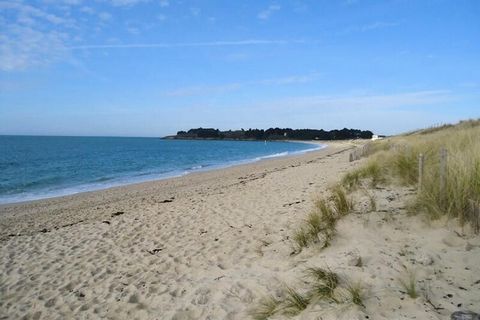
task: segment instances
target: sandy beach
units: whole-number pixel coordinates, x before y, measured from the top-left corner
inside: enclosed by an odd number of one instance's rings
[[[339,181],[346,171],[359,165],[362,161],[349,162],[349,150],[355,145],[351,142],[334,142],[325,149],[300,155],[274,159],[175,178],[50,199],[0,207],[1,248],[0,319],[250,319],[250,311],[262,296],[274,293],[286,284],[301,287],[303,269],[313,266],[328,266],[343,276],[363,281],[366,290],[365,309],[357,306],[312,305],[294,319],[447,319],[452,312],[464,308],[479,312],[480,298],[480,238],[463,234],[448,222],[428,223],[419,216],[409,217],[404,202],[414,191],[404,188],[389,188],[375,190],[378,203],[375,212],[365,213],[365,199],[359,194],[355,212],[340,221],[337,234],[331,246],[323,250],[313,247],[293,255],[292,232],[310,210],[315,198],[326,193],[328,187]],[[408,298],[397,283],[405,267],[414,268],[420,282],[428,286],[429,297]],[[274,320],[286,317],[278,314]]]

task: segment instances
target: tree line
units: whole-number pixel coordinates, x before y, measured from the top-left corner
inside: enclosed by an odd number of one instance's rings
[[[176,135],[168,137],[166,138],[179,139],[210,139],[245,140],[284,140],[288,139],[295,140],[336,140],[359,139],[371,139],[373,134],[370,130],[349,129],[345,128],[340,130],[332,130],[328,131],[321,129],[302,129],[280,128],[270,128],[266,130],[260,129],[236,130],[220,131],[219,129],[209,128],[197,128],[186,131],[178,131]]]

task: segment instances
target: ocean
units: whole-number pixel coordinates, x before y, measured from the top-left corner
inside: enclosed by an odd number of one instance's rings
[[[164,140],[157,138],[89,137],[10,136],[0,136],[0,204],[19,202],[72,194],[134,183],[180,176],[190,173],[257,161],[262,159],[306,152],[321,148],[322,145],[290,142],[235,141],[187,140]]]

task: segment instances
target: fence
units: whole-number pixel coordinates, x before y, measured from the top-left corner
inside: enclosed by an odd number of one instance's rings
[[[440,157],[439,176],[439,186],[438,184],[440,199],[440,207],[447,210],[447,185],[448,163],[448,152],[445,148],[441,148],[439,156]],[[469,202],[469,207],[465,215],[462,211],[459,218],[462,226],[464,222],[469,222],[475,235],[480,233],[480,203],[470,199]],[[360,159],[371,154],[371,147],[370,142],[360,147],[355,148],[349,155],[349,161],[352,162]],[[425,178],[424,180],[425,154],[418,154],[418,180],[417,191],[420,195],[424,186]],[[390,146],[395,152],[399,152],[403,147],[403,152],[407,152],[407,146],[395,145]]]
[[[447,163],[448,153],[446,149],[442,148],[440,151],[439,181],[440,206],[445,210],[447,206],[446,200],[447,196]],[[459,218],[462,225],[467,221],[471,224],[472,229],[475,234],[480,234],[480,203],[473,200],[469,199],[469,207],[466,213],[466,217],[462,212]],[[418,156],[418,177],[417,192],[420,193],[422,192],[424,181],[424,173],[425,159],[424,155],[420,153]]]
[[[360,147],[356,147],[349,155],[349,161],[352,162],[361,159],[361,158],[369,155],[370,153],[371,146],[370,143],[368,143]]]

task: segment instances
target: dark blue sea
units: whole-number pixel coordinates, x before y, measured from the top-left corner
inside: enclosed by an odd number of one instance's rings
[[[196,171],[207,170],[256,161],[261,159],[305,152],[322,147],[312,144],[286,142],[163,140],[156,138],[84,137],[4,136],[0,136],[0,204],[39,199],[101,189],[116,186],[183,175]]]

